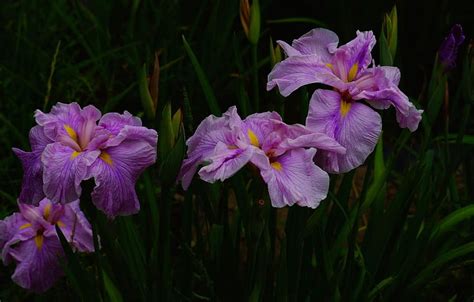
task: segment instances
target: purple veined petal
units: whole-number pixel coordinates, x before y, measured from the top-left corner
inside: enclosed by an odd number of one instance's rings
[[[345,53],[347,70],[348,72],[356,63],[358,71],[366,69],[372,62],[371,52],[376,42],[376,39],[372,31],[365,31],[363,32],[357,31],[357,37],[344,45],[342,45],[337,49],[336,54],[341,52]]]
[[[281,47],[287,56],[288,57],[296,56],[300,56],[303,55],[299,50],[295,49],[295,48],[284,41],[280,40],[277,40],[278,45]]]
[[[78,142],[82,150],[85,150],[88,146],[89,143],[94,136],[97,125],[97,121],[101,118],[101,113],[95,106],[89,105],[82,109],[81,115],[82,119],[82,124],[78,130],[77,137],[78,135]]]
[[[400,73],[397,67],[374,67],[365,70],[357,80],[351,83],[350,94],[354,100],[359,100],[364,99],[372,106],[377,109],[387,109],[391,104],[395,107],[397,119],[400,126],[404,128],[409,128],[412,132],[416,130],[421,119],[423,110],[417,110],[407,97],[397,86],[400,79]]]
[[[292,42],[292,46],[296,49],[302,54],[314,54],[318,56],[323,62],[329,63],[332,56],[336,50],[339,42],[338,36],[333,32],[327,29],[321,28],[317,28],[310,31]]]
[[[80,181],[90,178],[89,168],[94,162],[100,154],[100,150],[78,152],[60,143],[55,143],[47,146],[44,151],[41,158],[43,166],[43,182],[44,180],[43,191],[47,197],[54,202],[67,203],[78,199],[81,192]]]
[[[315,132],[303,134],[293,139],[288,139],[284,141],[280,144],[280,148],[284,150],[294,149],[299,148],[315,148],[319,150],[324,150],[329,151],[340,154],[346,154],[346,149],[342,146],[334,139],[323,133]]]
[[[42,185],[43,184],[42,177],[42,172],[41,155],[45,147],[53,141],[45,135],[43,127],[39,126],[34,126],[30,131],[29,136],[32,152],[28,152],[15,148],[12,149],[15,154],[21,161],[24,173],[23,176],[21,192],[19,198],[20,202],[32,204],[37,204],[44,196]]]
[[[21,161],[23,169],[23,174],[22,185],[20,194],[19,198],[20,202],[24,203],[33,204],[37,204],[45,195],[43,191],[43,178],[42,180],[43,173],[41,159],[42,150],[38,150],[31,152],[26,152],[16,148],[12,149],[15,154]]]
[[[108,139],[103,146],[103,148],[106,148],[119,145],[122,142],[127,139],[131,139],[139,141],[144,141],[148,143],[153,147],[156,147],[157,143],[158,137],[156,130],[140,126],[133,126],[125,125],[116,136]]]
[[[242,122],[235,106],[232,106],[224,113],[222,117],[218,117],[211,115],[204,119],[197,128],[194,134],[187,140],[186,144],[188,147],[188,156],[194,153],[201,153],[205,150],[210,153],[214,148],[217,142],[222,135],[223,130],[232,130],[231,125],[238,127]]]
[[[266,112],[264,113],[252,114],[245,119],[242,124],[241,129],[242,135],[241,139],[245,145],[251,145],[262,148],[262,149],[266,149],[266,146],[281,142],[280,132],[282,128],[288,126],[281,121],[281,117],[275,112]]]
[[[50,113],[44,113],[38,110],[36,111],[35,116],[37,123],[44,128],[44,132],[47,137],[57,142],[61,142],[62,144],[70,147],[79,152],[80,151],[86,150],[90,141],[94,137],[96,126],[97,128],[96,122],[100,119],[101,115],[100,111],[95,107],[91,105],[87,106],[83,109],[76,103],[66,104],[58,103],[52,108]]]
[[[333,32],[329,30],[322,28],[317,28],[310,31],[299,38],[294,40],[293,41],[291,46],[285,42],[281,41],[276,41],[283,49],[287,55],[289,57],[297,55],[307,55],[311,54],[316,55],[323,61],[327,63],[330,62],[332,55],[335,51],[339,42],[338,36]]]
[[[285,97],[289,95],[297,89],[305,85],[315,83],[321,83],[341,89],[345,87],[344,83],[334,74],[332,70],[315,55],[306,55],[302,56],[296,56],[290,57],[275,65],[275,66],[268,76],[267,89],[268,91],[278,86],[280,93]]]
[[[301,148],[291,150],[273,160],[266,169],[261,169],[261,174],[264,180],[267,184],[270,197],[273,206],[279,208],[288,205],[290,206],[295,204],[306,207],[315,208],[319,205],[320,201],[326,198],[329,186],[329,177],[327,173],[314,164],[313,158],[317,150],[311,148],[306,150]]]
[[[116,113],[115,112],[111,113],[107,113],[101,118],[99,122],[99,126],[110,131],[114,135],[118,135],[121,130],[126,126],[135,126],[139,127],[142,126],[142,122],[140,118],[134,116],[127,111],[122,114]]]
[[[386,79],[388,79],[393,85],[398,86],[400,81],[401,75],[399,68],[391,66],[378,66],[377,69],[379,69],[383,71]]]
[[[273,111],[269,112],[255,113],[250,115],[245,118],[245,121],[247,121],[255,119],[260,119],[273,120],[277,121],[282,122],[282,118],[281,117],[277,112]]]
[[[44,207],[44,202],[42,202],[46,199],[44,199],[40,202],[40,206],[35,206],[27,204],[19,203],[18,204],[19,209],[21,214],[31,225],[34,230],[42,228],[47,229],[50,225],[50,224],[46,219],[43,211]]]
[[[397,121],[402,128],[408,128],[412,132],[416,131],[421,120],[422,116],[423,110],[419,110],[411,103],[406,95],[396,86],[392,86],[378,91],[363,91],[356,97],[367,99],[371,105],[378,109],[383,109],[387,108],[387,103],[389,103],[395,107]]]
[[[10,254],[11,247],[18,242],[23,240],[27,240],[34,236],[35,232],[31,232],[31,227],[29,227],[29,222],[19,213],[14,213],[0,221],[0,249],[2,252],[1,256],[4,264],[7,265],[13,260]],[[29,228],[29,230],[25,229]]]
[[[232,176],[244,166],[248,163],[253,153],[254,147],[250,146],[243,150],[238,148],[231,148],[226,144],[222,142],[218,142],[214,150],[214,154],[209,157],[208,159],[211,163],[201,168],[199,172],[200,178],[206,182],[213,183],[217,180],[223,181]]]
[[[31,128],[31,129],[29,133],[29,139],[31,146],[32,151],[43,151],[46,146],[51,143],[53,143],[53,141],[45,135],[43,127],[42,127],[38,125]]]
[[[126,139],[120,145],[104,149],[98,159],[91,167],[91,172],[95,179],[96,185],[92,194],[92,200],[96,207],[101,210],[108,216],[112,218],[119,215],[129,215],[139,212],[140,206],[135,189],[135,184],[138,177],[145,169],[156,161],[156,144],[153,148],[148,142],[142,140]]]
[[[369,107],[361,103],[355,102],[343,104],[341,100],[341,96],[338,92],[329,90],[318,89],[314,93],[310,101],[308,116],[306,122],[307,127],[317,132],[322,132],[333,138],[346,148],[346,153],[342,154],[321,150],[316,157],[318,165],[322,167],[325,171],[332,173],[342,173],[347,172],[361,165],[373,150],[380,134],[382,125],[380,115]]]
[[[181,181],[183,189],[187,190],[199,165],[205,163],[207,158],[212,154],[218,142],[223,142],[231,146],[236,145],[239,136],[238,129],[241,128],[242,121],[237,113],[236,107],[232,106],[224,113],[222,117],[218,117],[211,115],[204,119],[197,128],[194,134],[187,140],[186,144],[188,148],[187,153],[187,157],[183,162],[179,173],[177,179]]]
[[[80,210],[79,203],[79,199],[63,206],[61,205],[64,208],[63,213],[55,222],[60,228],[69,243],[76,249],[82,252],[94,252],[94,246],[91,225],[85,217],[84,213]]]
[[[42,236],[40,248],[38,246],[37,241],[33,238],[27,241],[21,243],[16,246],[9,252],[18,263],[14,273],[11,279],[20,286],[33,292],[42,293],[49,289],[63,274],[62,270],[59,264],[59,259],[63,254],[63,250],[57,236]]]
[[[45,135],[50,139],[56,141],[61,136],[67,136],[64,126],[67,125],[77,133],[79,126],[81,122],[81,109],[79,105],[75,102],[68,104],[59,102],[52,107],[50,113],[43,113],[42,111],[38,110],[35,111],[35,118],[38,125],[43,126]]]

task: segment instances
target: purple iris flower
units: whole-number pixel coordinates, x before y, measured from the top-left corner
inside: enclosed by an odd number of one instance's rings
[[[100,110],[90,105],[82,108],[76,103],[67,104],[57,103],[48,114],[37,110],[35,116],[38,125],[30,130],[31,153],[14,148],[15,154],[21,159],[24,172],[20,202],[35,204],[45,196],[54,202],[66,203],[78,199],[81,194],[81,181],[94,177],[96,185],[92,194],[92,201],[96,206],[110,217],[133,214],[139,211],[140,205],[134,188],[137,178],[145,169],[156,161],[157,132],[143,127],[140,119],[125,111],[124,114],[108,113],[101,117]]]
[[[320,201],[326,198],[329,182],[329,176],[313,162],[313,158],[316,153],[316,148],[344,154],[345,149],[333,139],[324,134],[315,132],[301,125],[285,125],[278,114],[274,112],[259,113],[248,116],[245,120],[241,120],[235,107],[231,107],[222,117],[208,116],[198,127],[194,135],[187,140],[188,150],[187,157],[184,161],[178,178],[182,180],[183,189],[187,189],[198,168],[200,178],[208,182],[222,181],[230,177],[247,164],[251,163],[259,168],[262,178],[267,184],[273,207],[280,207],[296,204],[313,208],[317,207]]]
[[[325,171],[336,173],[346,172],[362,164],[374,148],[381,131],[381,116],[367,105],[377,109],[386,109],[391,106],[395,107],[397,120],[400,126],[415,131],[421,119],[422,110],[417,110],[407,97],[398,87],[400,76],[399,68],[384,66],[372,66],[371,51],[376,42],[374,35],[371,31],[363,32],[357,32],[357,37],[343,46],[337,47],[339,41],[337,36],[334,32],[317,27],[293,42],[291,46],[282,41],[277,41],[287,54],[288,58],[276,65],[268,77],[267,89],[270,90],[277,85],[282,96],[287,96],[300,87],[312,83],[320,83],[333,87],[334,90],[317,89],[311,99],[306,125],[313,130],[327,134],[347,149],[345,154],[323,151],[317,154],[317,161]]]
[[[446,70],[450,70],[454,68],[456,64],[457,53],[460,46],[464,41],[465,39],[462,28],[460,24],[455,24],[451,29],[449,33],[445,38],[440,46],[438,53],[439,58],[440,62],[444,65]]]
[[[7,265],[13,262],[17,264],[12,280],[22,287],[37,292],[43,292],[50,288],[63,273],[58,259],[63,256],[64,252],[58,237],[55,226],[59,227],[72,248],[81,252],[94,252],[91,226],[80,209],[78,200],[72,202],[65,205],[59,204],[53,204],[49,199],[42,199],[37,207],[31,205],[19,203],[20,212],[11,215],[0,221],[0,247],[4,264]]]

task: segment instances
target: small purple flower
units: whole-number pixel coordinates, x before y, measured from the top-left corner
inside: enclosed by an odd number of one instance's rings
[[[421,119],[422,110],[417,110],[407,97],[398,87],[400,76],[399,68],[384,66],[370,67],[372,62],[371,51],[376,41],[372,32],[357,32],[357,37],[343,46],[337,47],[339,41],[337,35],[329,30],[319,28],[313,30],[294,41],[291,46],[282,41],[277,41],[289,57],[275,66],[268,77],[267,89],[270,90],[277,85],[282,96],[287,96],[300,87],[312,83],[321,83],[333,87],[334,90],[317,89],[311,99],[306,125],[312,130],[324,133],[333,138],[348,150],[344,155],[326,151],[318,152],[317,161],[327,172],[340,173],[346,172],[362,164],[374,148],[381,131],[381,119],[379,115],[362,101],[377,109],[386,109],[391,106],[395,107],[397,120],[400,126],[415,131]]]
[[[20,212],[12,215],[0,221],[0,247],[4,264],[7,265],[13,262],[17,264],[12,280],[22,287],[37,292],[43,292],[50,288],[63,273],[58,259],[63,256],[64,252],[58,237],[55,226],[59,227],[67,240],[75,250],[82,252],[94,252],[91,226],[79,208],[79,200],[74,201],[65,205],[53,204],[49,199],[42,199],[37,207],[31,205],[19,203]]]
[[[439,60],[446,70],[451,70],[456,66],[456,62],[458,50],[461,44],[464,42],[465,38],[462,28],[460,24],[455,24],[451,29],[449,33],[445,38],[441,44],[438,51]]]
[[[230,177],[247,164],[251,163],[259,168],[263,179],[267,184],[273,207],[281,207],[294,204],[315,208],[327,195],[329,180],[328,174],[314,164],[313,159],[316,152],[316,148],[328,150],[339,153],[344,153],[345,149],[334,140],[326,135],[312,131],[301,125],[286,125],[275,111],[250,115],[244,121],[239,117],[235,107],[231,107],[222,117],[209,116],[198,127],[194,135],[187,140],[188,150],[188,156],[184,161],[178,179],[182,180],[183,188],[187,189],[198,167],[202,166],[199,170],[199,177],[205,181],[212,183],[218,180],[222,181]]]
[[[101,117],[101,112],[92,105],[82,108],[76,103],[67,104],[57,103],[48,114],[37,110],[35,116],[38,126],[33,127],[30,132],[32,151],[27,152],[14,148],[14,152],[22,161],[24,173],[20,202],[35,204],[45,196],[54,202],[66,203],[78,199],[81,194],[81,181],[94,177],[96,185],[92,194],[92,202],[110,217],[132,214],[138,212],[140,207],[134,187],[137,179],[144,169],[154,163],[156,159],[157,132],[142,126],[140,119],[127,112],[123,114],[113,113],[108,113]]]

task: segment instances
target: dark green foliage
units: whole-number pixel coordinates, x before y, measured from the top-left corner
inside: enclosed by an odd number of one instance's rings
[[[65,244],[65,277],[47,293],[35,296],[21,289],[10,280],[13,266],[0,269],[0,300],[8,301],[263,301],[471,301],[474,296],[474,127],[472,109],[474,102],[474,50],[467,45],[473,34],[473,4],[456,5],[443,1],[397,1],[398,17],[387,29],[381,26],[395,3],[370,0],[353,2],[337,1],[254,1],[251,37],[246,37],[239,18],[239,1],[141,1],[21,0],[1,2],[0,10],[0,218],[17,211],[16,199],[20,191],[22,172],[20,162],[11,151],[12,146],[29,150],[28,131],[34,124],[34,109],[49,110],[57,101],[93,104],[105,112],[127,110],[142,117],[145,125],[160,130],[158,162],[141,176],[136,187],[141,204],[140,214],[110,221],[84,197],[80,203],[94,228],[97,252],[91,255],[77,255]],[[317,26],[325,26],[339,34],[342,44],[355,36],[355,31],[373,29],[379,40],[373,52],[377,64],[392,64],[401,68],[402,80],[400,86],[417,106],[425,110],[420,128],[414,133],[398,128],[393,109],[384,113],[384,135],[364,166],[343,175],[332,175],[329,196],[316,210],[295,207],[284,209],[272,209],[266,187],[256,171],[248,167],[224,183],[208,184],[196,178],[186,193],[174,181],[185,152],[185,140],[208,114],[217,115],[236,104],[242,117],[257,111],[278,110],[288,123],[304,122],[313,86],[304,88],[285,99],[273,91],[265,92],[266,78],[271,69],[269,41],[290,41]],[[436,58],[437,47],[453,23],[461,23],[466,31],[467,41],[460,51],[456,70],[444,73]],[[160,72],[157,101],[147,91],[155,60],[155,53],[159,54]]]

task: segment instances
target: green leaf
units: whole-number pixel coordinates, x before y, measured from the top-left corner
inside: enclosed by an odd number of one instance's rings
[[[183,35],[182,37],[184,48],[190,59],[204,94],[210,110],[212,114],[216,115],[216,116],[221,114],[218,104],[217,100],[207,78],[203,70],[192,49],[188,43]]]
[[[150,94],[148,82],[147,77],[147,69],[145,64],[144,64],[138,73],[138,80],[140,97],[145,114],[146,115],[148,119],[153,120],[155,116],[155,110],[153,100]]]
[[[470,242],[447,252],[442,255],[429,264],[423,271],[421,271],[408,288],[414,289],[421,285],[428,278],[433,276],[434,271],[454,260],[461,257],[474,253],[474,242]]]
[[[123,300],[122,296],[120,292],[104,270],[103,269],[102,274],[102,275],[105,287],[105,290],[111,302],[122,302]]]
[[[382,30],[380,34],[379,41],[380,57],[380,61],[381,65],[393,66],[393,58],[390,51],[389,45],[387,39],[383,30]]]
[[[182,125],[179,129],[179,134],[174,146],[170,150],[166,157],[162,159],[160,170],[162,184],[172,186],[175,182],[185,154],[186,146],[185,144],[184,129]]]
[[[73,252],[71,247],[69,243],[65,237],[59,226],[56,225],[55,228],[57,233],[60,240],[61,245],[65,253],[66,258],[66,262],[61,261],[63,269],[68,279],[71,283],[73,289],[80,298],[84,301],[100,301],[98,289],[97,291],[95,274],[91,276],[90,272],[86,272],[83,267],[79,261],[78,256]]]
[[[385,172],[385,165],[383,153],[383,137],[381,133],[375,150],[374,165],[374,174],[373,181],[367,191],[366,198],[363,204],[363,209],[369,208],[374,200],[376,199],[377,195],[381,194],[381,189],[385,184],[385,180],[384,176]]]
[[[436,240],[438,239],[447,232],[451,230],[455,226],[460,223],[474,216],[474,205],[470,205],[457,210],[450,214],[441,221],[433,231],[431,235],[431,240]]]
[[[378,293],[386,287],[393,283],[394,279],[394,277],[388,277],[377,284],[372,290],[369,294],[369,296],[368,300],[370,301],[374,299]]]
[[[168,102],[164,107],[161,116],[160,126],[160,130],[159,149],[162,160],[167,157],[176,142],[174,142],[175,136],[173,132],[173,128],[171,116],[171,106]]]
[[[261,16],[260,9],[259,0],[253,0],[252,3],[250,10],[250,20],[249,33],[248,38],[251,43],[255,45],[257,44],[260,36]]]

